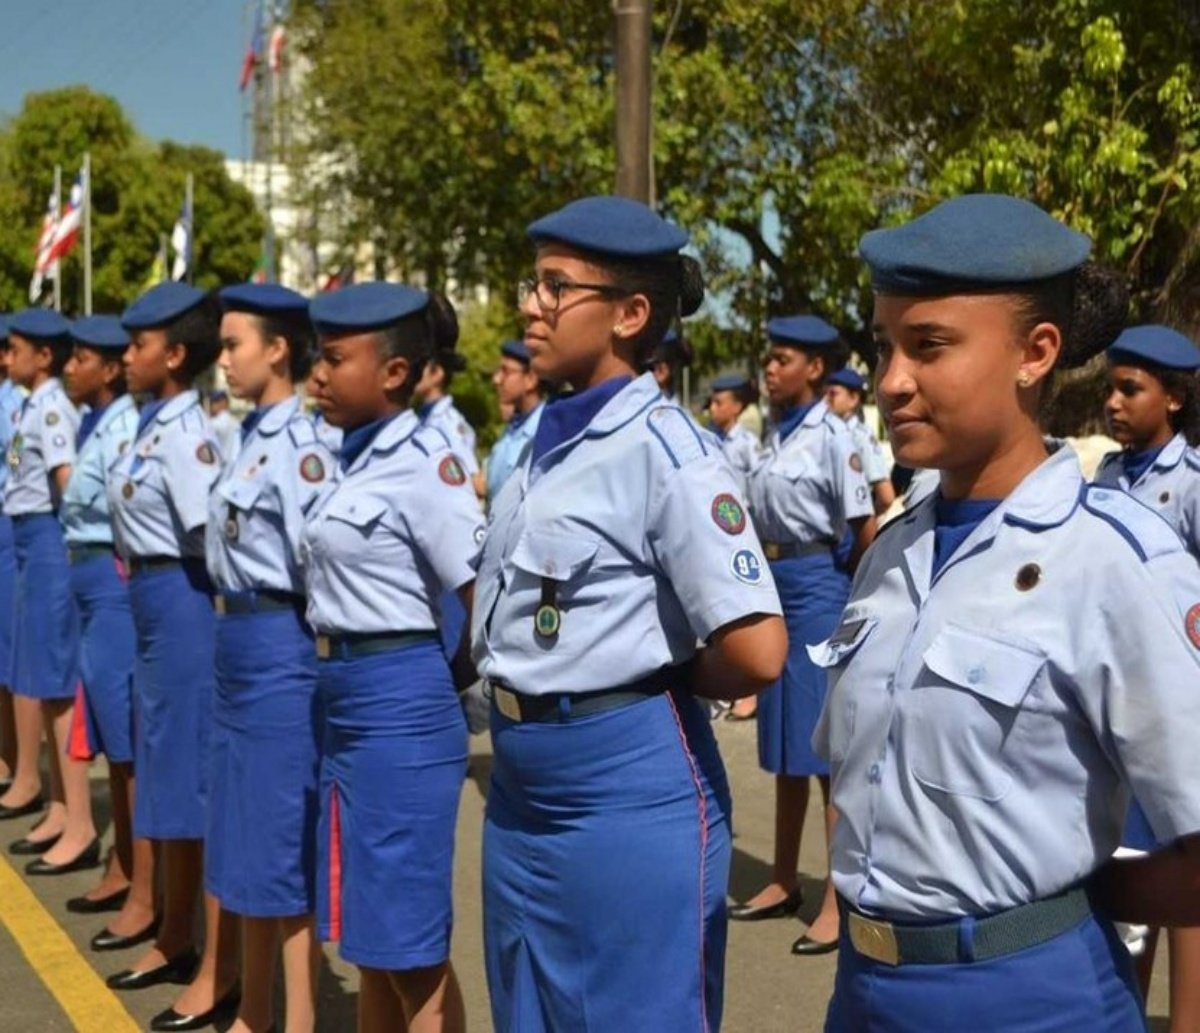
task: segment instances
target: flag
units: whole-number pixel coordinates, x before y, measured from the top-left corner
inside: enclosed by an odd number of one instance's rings
[[[171,246],[174,252],[174,259],[171,271],[171,279],[177,281],[183,280],[191,267],[192,259],[193,220],[190,199],[185,196],[184,203],[171,235]]]
[[[58,223],[58,199],[55,192],[51,191],[47,209],[35,248],[35,264],[29,290],[30,304],[35,304],[41,296],[45,278],[56,279],[57,269],[51,254],[51,249]]]
[[[243,92],[252,79],[256,67],[263,56],[264,42],[264,19],[263,2],[257,5],[252,31],[251,39],[243,61],[238,89]]]
[[[78,238],[82,224],[86,190],[86,171],[81,169],[71,188],[66,208],[56,226],[50,249],[50,259],[56,262],[68,253]]]
[[[142,289],[144,291],[167,280],[167,259],[165,247],[161,246],[156,251],[154,261]]]
[[[269,263],[265,247],[260,253],[250,278],[250,282],[258,284],[268,282]]]
[[[268,47],[268,65],[272,73],[278,75],[282,68],[283,62],[283,52],[286,40],[285,28],[282,22],[276,21],[272,31]]]
[[[322,293],[335,290],[355,283],[355,268],[353,258],[345,262],[338,270],[330,275],[320,289]]]

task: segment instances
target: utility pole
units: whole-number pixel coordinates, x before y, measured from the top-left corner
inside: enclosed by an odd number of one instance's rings
[[[616,23],[616,119],[615,133],[617,164],[616,193],[649,204],[653,203],[654,186],[651,170],[651,14],[652,0],[613,0]]]
[[[54,282],[53,293],[53,306],[55,311],[62,312],[61,285],[62,264],[60,259],[56,259],[53,263]],[[61,165],[55,165],[54,187],[56,220],[61,221],[63,214],[61,191],[62,182]]]
[[[92,171],[89,153],[85,153],[83,167],[84,192],[83,201],[84,289],[84,316],[91,316],[93,311],[92,288],[92,201]]]

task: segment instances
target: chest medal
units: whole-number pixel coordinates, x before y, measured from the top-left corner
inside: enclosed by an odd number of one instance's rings
[[[535,614],[535,631],[539,637],[549,639],[558,635],[561,625],[561,612],[556,603],[557,583],[549,578],[542,578],[541,584],[542,590],[540,604]]]

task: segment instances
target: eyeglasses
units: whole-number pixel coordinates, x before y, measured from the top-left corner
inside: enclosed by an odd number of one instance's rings
[[[616,297],[626,295],[628,291],[611,284],[601,284],[583,283],[564,280],[554,277],[532,277],[519,282],[517,291],[518,303],[522,307],[531,295],[535,297],[538,305],[543,311],[552,312],[559,308],[562,294],[569,290],[590,290],[608,296]]]

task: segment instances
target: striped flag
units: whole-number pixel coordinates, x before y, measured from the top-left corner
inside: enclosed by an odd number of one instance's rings
[[[174,257],[171,273],[171,280],[180,281],[185,278],[192,264],[193,222],[190,200],[186,196],[179,216],[173,228],[171,238],[171,246],[174,252]]]
[[[239,83],[239,90],[244,91],[252,79],[256,68],[263,56],[265,27],[264,26],[264,4],[260,1],[256,9],[251,38],[248,48],[243,61]]]
[[[86,169],[81,169],[71,188],[66,208],[56,227],[51,246],[51,259],[56,262],[67,254],[76,242],[81,230],[86,189]]]
[[[276,21],[271,33],[268,49],[268,65],[273,75],[278,75],[283,68],[283,53],[286,40],[285,28],[282,22]]]
[[[30,283],[29,296],[31,304],[36,304],[42,293],[45,279],[56,279],[57,270],[51,254],[52,246],[58,223],[58,197],[52,189],[35,250],[35,261],[33,275]]]

